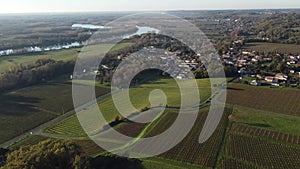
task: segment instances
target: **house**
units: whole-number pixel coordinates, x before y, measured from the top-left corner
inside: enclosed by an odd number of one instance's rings
[[[281,86],[277,83],[271,83],[272,86],[280,87],[278,86]]]
[[[253,80],[250,84],[250,85],[255,86],[260,86],[261,84],[261,82],[256,80]]]
[[[263,79],[261,75],[259,74],[258,74],[255,76],[259,79]]]
[[[275,78],[272,76],[266,76],[264,79],[265,81],[270,82],[272,83]]]
[[[277,73],[275,76],[276,79],[284,81],[287,81],[288,77],[288,76],[282,73]]]
[[[241,53],[244,55],[250,55],[252,53],[248,52],[245,51]]]

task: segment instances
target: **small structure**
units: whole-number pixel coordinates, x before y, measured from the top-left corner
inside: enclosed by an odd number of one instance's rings
[[[261,84],[261,82],[256,80],[252,80],[254,81],[251,81],[250,85],[255,86],[260,86]]]

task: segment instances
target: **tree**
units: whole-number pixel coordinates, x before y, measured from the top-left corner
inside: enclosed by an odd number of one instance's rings
[[[7,169],[13,168],[32,169],[32,168],[37,169],[81,169],[88,168],[88,161],[86,157],[82,157],[80,147],[73,143],[68,141],[54,140],[50,139],[45,141],[44,141],[32,146],[24,146],[19,149],[9,153],[7,159],[7,163],[4,168]]]

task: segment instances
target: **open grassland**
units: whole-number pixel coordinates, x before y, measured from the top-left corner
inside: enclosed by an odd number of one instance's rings
[[[275,89],[259,87],[255,87],[246,85],[238,84],[231,84],[227,91],[227,103],[231,104],[244,106],[257,109],[273,112],[287,114],[300,116],[300,90],[294,89]]]
[[[173,79],[165,78],[144,84],[130,89],[130,98],[132,103],[138,111],[146,107],[150,107],[149,99],[148,99],[150,92],[156,89],[161,89],[165,94],[168,100],[168,107],[180,107],[180,94],[179,89],[177,85]],[[46,133],[57,134],[71,136],[85,136],[76,116],[74,115],[56,124],[45,130]],[[99,107],[104,116],[108,122],[114,121],[117,116],[120,115],[114,104],[112,97],[109,97],[99,102]],[[210,84],[209,79],[201,79],[197,80],[200,94],[201,98],[201,102],[205,102],[209,98],[211,93],[210,90]],[[126,112],[129,113],[135,113],[133,112]],[[131,124],[126,124],[129,125]]]
[[[0,127],[1,125],[0,134],[0,142],[3,142],[11,138],[21,134],[35,127],[69,111],[74,109],[72,98],[72,84],[66,81],[60,80],[41,84],[24,88],[6,93],[0,95]],[[96,92],[97,96],[103,95],[109,92],[109,89],[105,88],[96,87]]]
[[[265,43],[262,42],[258,43],[247,43],[244,47],[245,50],[252,51],[267,52],[275,52],[286,53],[299,54],[300,52],[300,45],[287,44],[273,43]]]

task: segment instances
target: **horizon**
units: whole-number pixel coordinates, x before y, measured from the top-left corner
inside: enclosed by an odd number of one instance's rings
[[[135,11],[131,10],[125,11],[127,10],[121,11],[57,11],[33,12],[24,12],[6,13],[1,13],[0,11],[0,15],[4,15],[25,14],[70,14],[87,13],[85,14],[92,13],[127,13],[134,12],[138,13],[149,12],[168,12],[187,11],[237,11],[256,10],[296,10],[300,10],[300,7],[296,7],[294,8],[244,8],[236,9],[238,8],[228,9],[183,9],[165,10],[145,10]]]
[[[29,13],[27,14],[42,13],[79,13],[102,12],[149,12],[158,11],[162,12],[167,11],[196,11],[231,10],[251,10],[284,9],[300,9],[300,1],[288,0],[283,2],[280,0],[255,0],[243,2],[238,1],[234,0],[215,0],[214,2],[208,1],[200,1],[188,0],[184,2],[177,0],[165,0],[162,2],[158,0],[153,0],[147,3],[138,0],[134,0],[127,2],[120,0],[115,0],[111,1],[107,0],[100,1],[92,0],[73,0],[72,3],[66,1],[52,0],[37,1],[33,0],[22,1],[20,0],[13,0],[9,1],[5,1],[0,3],[3,8],[0,12],[0,14],[22,14]]]

